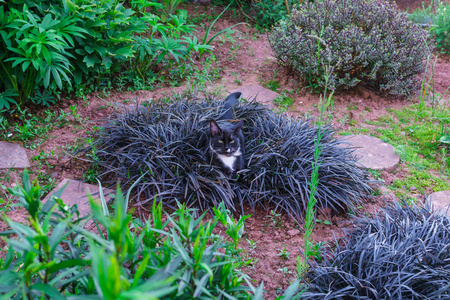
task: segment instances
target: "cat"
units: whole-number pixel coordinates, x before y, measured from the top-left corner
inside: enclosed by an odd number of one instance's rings
[[[220,126],[215,120],[211,120],[210,125],[208,149],[209,158],[211,164],[220,167],[223,172],[230,176],[243,169],[244,167],[244,157],[245,143],[244,136],[241,129],[244,123],[242,119],[235,124],[228,122],[220,122]],[[230,120],[234,118],[234,108],[242,94],[241,92],[236,92],[229,95],[225,101],[224,112],[221,117],[218,118],[217,121],[224,120]]]

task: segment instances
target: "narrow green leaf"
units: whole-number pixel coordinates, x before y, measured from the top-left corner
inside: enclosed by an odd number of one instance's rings
[[[52,287],[48,285],[41,283],[37,283],[33,285],[29,288],[32,290],[43,292],[47,295],[50,296],[51,299],[60,300],[66,300],[66,299],[59,291]]]

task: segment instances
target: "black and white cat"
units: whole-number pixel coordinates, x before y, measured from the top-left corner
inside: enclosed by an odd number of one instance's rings
[[[218,166],[227,174],[230,175],[234,174],[244,168],[244,161],[243,156],[245,148],[245,142],[243,134],[241,130],[245,121],[241,120],[235,124],[228,122],[219,122],[220,124],[213,120],[210,123],[210,128],[208,148],[208,152],[211,164]],[[216,121],[224,120],[232,120],[234,117],[234,108],[242,94],[239,91],[228,96],[225,102],[223,115]]]

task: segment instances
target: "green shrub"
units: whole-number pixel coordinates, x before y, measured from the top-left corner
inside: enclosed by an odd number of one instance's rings
[[[70,208],[60,199],[61,189],[43,205],[40,200],[41,189],[37,183],[31,184],[26,170],[23,177],[23,187],[8,191],[18,198],[20,206],[26,209],[28,216],[28,224],[24,225],[5,218],[11,229],[0,234],[10,236],[7,240],[9,246],[7,255],[4,260],[0,260],[0,293],[4,299],[88,299],[112,299],[190,299],[235,297],[250,298],[252,293],[257,292],[257,299],[261,299],[262,286],[257,290],[250,284],[250,278],[239,271],[245,262],[241,261],[238,255],[237,243],[242,236],[245,217],[236,222],[223,207],[215,210],[213,218],[207,222],[203,220],[204,214],[198,218],[193,218],[193,211],[180,204],[173,213],[163,215],[162,204],[155,204],[147,221],[133,220],[131,214],[126,214],[129,194],[124,198],[118,186],[114,202],[115,212],[110,214],[102,195],[102,207],[90,198],[93,220],[97,226],[98,234],[82,228],[92,217],[79,218],[76,204]],[[231,242],[212,233],[218,222],[222,223]]]
[[[74,16],[78,19],[77,26],[85,29],[88,33],[83,37],[77,36],[73,36],[74,42],[71,52],[74,58],[74,64],[75,68],[74,75],[75,82],[79,84],[88,77],[94,74],[100,74],[104,73],[114,65],[116,70],[126,62],[134,57],[133,42],[133,35],[147,32],[149,29],[146,25],[145,19],[136,16],[133,9],[125,7],[123,1],[106,0],[100,1],[78,0],[73,2],[67,1],[64,5],[52,6],[52,11],[60,15],[65,19]]]
[[[21,104],[34,99],[42,100],[42,97],[33,97],[36,92],[43,94],[60,89],[72,92],[72,81],[79,85],[89,83],[97,87],[102,86],[102,82],[109,80],[107,87],[111,87],[112,78],[119,74],[132,73],[133,79],[138,77],[144,84],[152,68],[164,60],[171,66],[173,59],[177,62],[188,59],[191,52],[211,51],[212,47],[198,41],[193,34],[195,27],[188,24],[187,11],[177,9],[177,14],[163,17],[147,12],[147,8],[152,6],[163,7],[160,4],[145,0],[132,2],[132,8],[126,8],[125,2],[113,0],[93,1],[86,0],[64,1],[41,0],[28,6],[20,0],[12,0],[0,7],[0,69],[5,76],[0,76],[0,109],[9,108],[14,104]],[[37,103],[49,104],[50,102],[37,101]],[[130,65],[134,66],[129,73]]]
[[[331,72],[328,82],[330,88],[334,90],[351,88],[359,84],[370,85],[393,94],[409,95],[417,91],[416,76],[425,70],[424,61],[430,53],[426,43],[426,33],[419,26],[408,21],[405,15],[397,11],[395,3],[381,0],[363,0],[359,1],[343,0],[325,0],[316,2],[307,6],[300,6],[294,9],[290,17],[281,22],[269,35],[269,40],[272,48],[280,62],[294,70],[313,88],[324,87],[325,81],[326,65],[331,66]]]
[[[431,30],[432,36],[436,39],[437,47],[441,48],[443,52],[450,53],[450,3],[443,2],[438,5],[436,10],[436,14],[434,18],[434,25]]]
[[[37,87],[41,85],[48,89],[54,84],[61,89],[64,81],[71,85],[70,75],[73,67],[70,61],[72,56],[67,49],[74,46],[72,37],[76,36],[83,38],[87,31],[76,24],[79,19],[72,17],[62,19],[58,14],[50,13],[39,15],[35,13],[25,5],[8,10],[6,5],[0,7],[0,45],[1,75],[0,90],[6,90],[8,95],[16,94],[16,98],[9,102],[4,97],[0,98],[0,109],[4,107],[9,108],[9,103],[25,103],[34,93]]]
[[[285,0],[265,0],[261,1],[239,0],[212,0],[215,5],[225,6],[230,4],[232,7],[240,9],[242,14],[251,22],[255,24],[257,28],[265,30],[269,29],[276,24],[282,19],[288,15]],[[287,0],[288,5],[290,10],[293,6],[299,2],[295,0]]]
[[[274,0],[272,1],[264,1],[256,2],[252,3],[251,10],[254,16],[254,21],[258,26],[263,28],[268,29],[277,24],[277,23],[288,15],[285,4],[285,0]],[[297,3],[297,1],[287,0],[291,8],[293,3]]]

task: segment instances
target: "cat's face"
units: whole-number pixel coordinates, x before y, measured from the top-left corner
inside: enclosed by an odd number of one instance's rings
[[[231,156],[237,156],[241,155],[240,143],[239,136],[240,131],[243,125],[243,119],[235,125],[219,127],[215,121],[210,121],[210,133],[211,135],[210,140],[210,144],[211,150],[218,154],[222,155]]]

